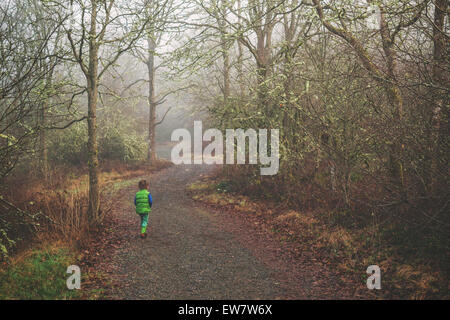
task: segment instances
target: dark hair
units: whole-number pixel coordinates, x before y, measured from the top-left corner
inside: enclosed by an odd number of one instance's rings
[[[138,186],[140,190],[146,189],[148,186],[148,184],[146,180],[141,180],[140,182],[139,180]]]

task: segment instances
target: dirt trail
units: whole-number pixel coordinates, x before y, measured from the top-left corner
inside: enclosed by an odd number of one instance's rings
[[[192,166],[173,166],[150,177],[150,189],[155,203],[150,214],[148,235],[147,239],[139,239],[138,217],[134,211],[133,199],[136,189],[134,185],[124,189],[117,195],[116,200],[119,205],[112,213],[117,223],[115,232],[119,232],[122,244],[111,255],[109,264],[114,272],[115,285],[108,296],[117,299],[299,299],[322,298],[343,298],[347,295],[338,289],[330,292],[329,283],[333,283],[332,272],[317,263],[313,263],[311,257],[305,254],[301,260],[294,261],[283,253],[282,245],[267,234],[254,229],[239,218],[225,217],[225,214],[197,206],[185,193],[185,187],[211,168],[207,166],[190,165]]]

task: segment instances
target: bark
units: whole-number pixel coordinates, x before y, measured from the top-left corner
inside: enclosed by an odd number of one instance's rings
[[[397,54],[393,47],[394,43],[389,29],[387,23],[385,16],[384,8],[380,7],[380,34],[382,39],[383,49],[386,59],[386,69],[389,81],[384,81],[383,83],[390,103],[393,110],[393,118],[395,126],[400,126],[403,118],[403,101],[397,79],[396,75],[397,69],[397,63],[396,58]],[[401,141],[401,137],[393,137],[394,140],[390,147],[389,161],[393,183],[398,185],[403,190],[404,186],[403,165],[402,159],[403,151],[403,145]]]
[[[241,99],[244,95],[245,91],[243,79],[243,49],[241,41],[237,41],[238,48],[238,52],[237,69],[239,85],[240,95]],[[241,13],[242,9],[240,0],[237,1],[238,6],[238,10],[239,14],[238,19],[238,24],[241,25],[242,23]]]
[[[285,79],[283,83],[285,99],[286,101],[280,106],[283,111],[283,135],[288,144],[291,151],[296,152],[298,145],[295,141],[294,125],[292,119],[297,111],[292,107],[291,99],[295,90],[294,85],[294,78],[293,63],[296,53],[296,40],[294,36],[297,32],[297,14],[295,11],[290,13],[290,19],[288,15],[284,15],[283,20],[284,40],[283,71]]]
[[[156,119],[156,112],[155,89],[155,85],[154,54],[156,48],[156,44],[151,35],[149,35],[147,40],[148,42],[148,57],[147,64],[149,79],[149,90],[148,94],[149,114],[148,151],[147,159],[149,164],[153,164],[156,160],[156,143],[155,139]]]
[[[40,162],[40,169],[41,177],[45,180],[49,179],[48,178],[48,156],[46,140],[46,130],[44,129],[46,124],[46,111],[48,107],[48,102],[46,101],[40,111],[39,120],[41,128],[39,132],[39,144],[40,158],[39,156]]]
[[[257,70],[258,92],[258,97],[259,105],[261,109],[267,109],[267,90],[268,92],[267,84],[264,82],[267,80],[269,68],[271,48],[271,42],[273,26],[267,25],[264,29],[260,28],[257,32]]]
[[[226,25],[222,17],[218,17],[218,22],[220,27],[221,33],[221,44],[223,64],[223,95],[225,107],[228,103],[228,101],[230,94],[230,70],[231,68],[229,55],[228,44],[226,37],[227,33]],[[222,0],[221,6],[222,6],[223,13],[225,16],[226,5],[226,1]]]
[[[431,119],[430,142],[431,146],[430,155],[431,162],[429,171],[426,175],[426,182],[430,195],[436,191],[436,182],[438,175],[438,168],[439,150],[446,147],[439,145],[443,142],[441,138],[449,131],[440,123],[448,124],[448,115],[443,114],[444,105],[447,105],[445,88],[448,87],[448,78],[445,70],[448,66],[448,58],[446,46],[446,37],[444,28],[445,20],[448,8],[448,0],[435,0],[433,36],[433,66],[432,70],[433,90],[433,99],[432,109],[430,113]],[[447,121],[442,121],[442,116],[447,116]]]
[[[97,0],[92,0],[91,17],[91,25],[89,35],[89,60],[88,71],[86,75],[87,80],[88,106],[88,154],[89,176],[89,208],[88,213],[90,221],[95,222],[99,222],[99,191],[98,168],[98,149],[96,135],[97,124],[96,121],[96,110],[98,98],[98,47],[96,39]]]
[[[227,106],[230,95],[230,67],[231,69],[228,49],[226,45],[223,45],[223,54],[222,52],[223,60],[223,90],[224,104]]]

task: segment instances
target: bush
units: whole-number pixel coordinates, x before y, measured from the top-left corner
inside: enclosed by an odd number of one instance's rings
[[[137,162],[145,159],[146,151],[146,143],[145,139],[139,136],[134,132],[128,133],[124,133],[119,130],[114,128],[109,130],[98,139],[99,151],[99,157],[103,160],[118,160],[125,163]]]
[[[82,165],[86,163],[88,154],[87,149],[87,143],[88,139],[87,130],[87,123],[81,122],[73,125],[63,130],[51,135],[52,139],[49,144],[48,152],[50,161],[60,164]]]
[[[120,128],[107,128],[100,131],[98,136],[99,160],[117,160],[126,163],[134,163],[145,159],[147,144],[144,137],[139,136],[135,131],[125,132],[127,130]],[[56,132],[52,136],[52,140],[49,144],[49,158],[51,162],[58,164],[69,164],[77,166],[86,164],[88,154],[87,145],[88,139],[86,123],[77,123],[64,130]]]

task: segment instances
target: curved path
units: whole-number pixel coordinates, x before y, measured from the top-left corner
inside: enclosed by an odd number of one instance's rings
[[[174,166],[151,177],[150,188],[154,201],[154,206],[149,219],[148,237],[144,240],[138,237],[138,218],[134,211],[132,200],[136,187],[132,186],[122,191],[120,196],[125,204],[120,214],[121,228],[125,229],[125,246],[116,251],[112,261],[118,266],[121,285],[116,287],[114,294],[117,298],[138,299],[270,299],[281,298],[284,292],[274,277],[275,270],[270,270],[236,240],[233,234],[222,230],[217,213],[212,213],[195,206],[185,193],[185,186],[204,172],[205,168],[197,166]]]
[[[133,198],[136,191],[135,185],[122,189],[116,198],[117,204],[112,213],[116,224],[114,228],[122,244],[110,255],[108,264],[114,272],[114,288],[106,295],[115,299],[315,299],[356,298],[352,284],[348,287],[335,278],[330,266],[317,260],[314,252],[301,252],[294,257],[285,251],[287,246],[262,229],[253,229],[255,222],[246,221],[244,217],[230,215],[196,205],[185,192],[186,186],[210,170],[211,166],[187,165],[171,167],[155,174],[150,177],[150,190],[155,201],[149,220],[148,238],[139,239],[139,220],[134,211]]]

